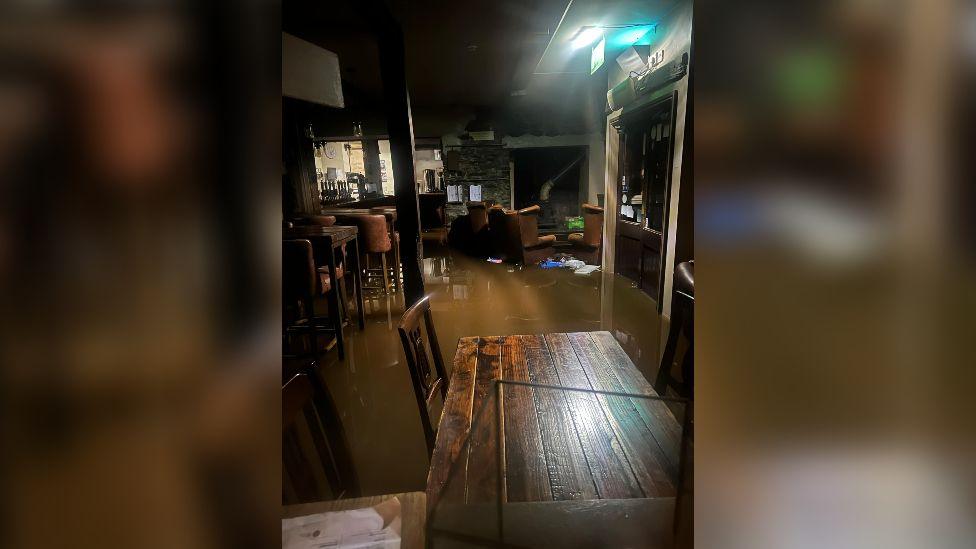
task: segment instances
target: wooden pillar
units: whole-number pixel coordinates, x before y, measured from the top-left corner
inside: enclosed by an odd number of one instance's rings
[[[293,193],[294,202],[284,201],[293,209],[290,215],[317,215],[320,211],[320,205],[315,172],[315,168],[312,144],[304,135],[304,131],[299,121],[287,113],[283,113],[282,136],[283,149],[282,153],[285,166],[285,191]]]
[[[417,190],[414,180],[415,169],[414,160],[414,141],[410,103],[405,71],[405,60],[402,30],[390,16],[377,36],[379,48],[380,66],[383,84],[392,159],[392,171],[399,232],[405,306],[409,307],[425,296],[421,268],[422,248]]]

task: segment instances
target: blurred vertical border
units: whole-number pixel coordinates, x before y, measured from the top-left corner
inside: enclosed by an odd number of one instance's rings
[[[695,2],[696,80],[695,174],[696,198],[696,542],[703,547],[970,547],[976,545],[974,494],[974,352],[971,344],[975,306],[972,145],[976,10],[972,2],[838,0],[799,2]]]
[[[0,11],[0,268],[3,331],[0,361],[3,447],[1,544],[8,547],[270,547],[278,543],[280,342],[279,338],[280,122],[280,4],[247,0],[240,2],[6,2]]]

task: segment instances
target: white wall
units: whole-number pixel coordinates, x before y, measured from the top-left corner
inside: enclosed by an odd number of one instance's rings
[[[330,107],[344,108],[344,99],[342,93],[339,60],[336,54],[287,33],[282,33],[282,95],[312,102]]]
[[[343,142],[332,142],[323,144],[326,145],[330,144],[335,147],[336,153],[335,158],[328,158],[324,152],[324,147],[314,151],[314,158],[316,170],[321,171],[322,175],[327,177],[327,168],[333,167],[344,173],[348,170],[349,162],[348,156]],[[321,185],[317,188],[321,191]]]

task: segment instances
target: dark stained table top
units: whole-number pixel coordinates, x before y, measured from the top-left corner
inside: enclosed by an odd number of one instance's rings
[[[283,238],[330,237],[333,247],[337,247],[342,244],[356,237],[358,233],[358,227],[354,226],[342,226],[336,225],[327,227],[315,225],[301,225],[290,228],[283,229]]]
[[[494,379],[640,395],[658,396],[609,331],[490,337],[460,338],[431,462],[427,487],[429,510],[441,496],[452,502],[462,497],[466,502],[489,501],[502,489],[502,502],[523,502],[670,497],[675,495],[680,465],[681,425],[665,402],[624,396],[501,384],[499,424],[492,426],[482,406],[495,390]],[[505,463],[502,483],[493,472],[501,454]]]
[[[327,207],[323,207],[321,211],[322,215],[384,215],[388,221],[396,221],[396,209],[392,207],[390,208],[380,208],[382,213],[368,209]]]

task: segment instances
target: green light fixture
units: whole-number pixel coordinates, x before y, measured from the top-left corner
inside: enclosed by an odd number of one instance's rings
[[[604,29],[634,29],[625,35],[625,39],[630,39],[630,44],[646,36],[653,29],[656,33],[657,24],[641,23],[635,23],[633,24],[609,25],[585,25],[580,27],[569,39],[571,48],[577,50],[590,45],[599,39],[604,37]],[[615,42],[620,40],[612,40]]]

